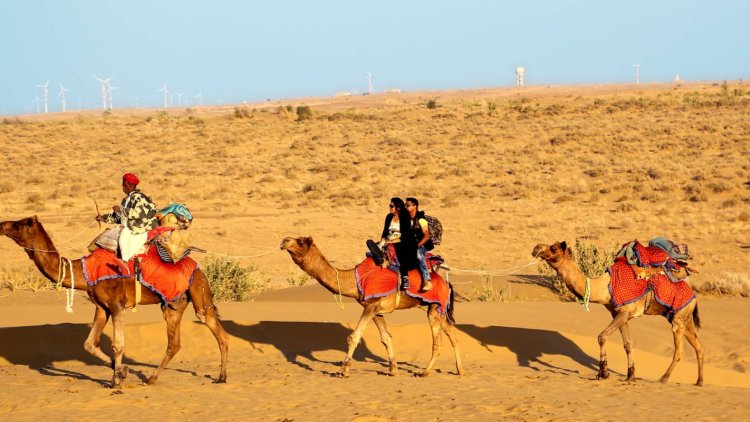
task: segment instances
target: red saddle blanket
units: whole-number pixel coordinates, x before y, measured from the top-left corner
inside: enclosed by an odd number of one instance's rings
[[[691,302],[695,297],[693,290],[685,281],[671,281],[665,274],[652,274],[649,279],[637,278],[631,266],[626,263],[626,258],[618,258],[614,265],[610,269],[610,281],[609,288],[613,305],[618,307],[638,300],[650,290],[653,290],[655,300],[668,308],[667,314],[674,314]]]
[[[198,267],[198,263],[189,257],[184,258],[176,263],[167,263],[162,261],[156,248],[151,247],[146,253],[138,255],[140,272],[138,281],[160,297],[166,302],[171,302],[179,298],[189,287],[192,282],[194,274]],[[93,286],[102,280],[133,277],[135,260],[131,259],[128,263],[127,272],[118,265],[118,261],[113,253],[104,249],[98,249],[89,255],[82,258],[83,273],[88,285]]]
[[[397,288],[398,277],[394,271],[377,266],[371,258],[367,258],[355,267],[355,276],[359,292],[363,295],[365,300],[372,298],[383,297],[395,292]],[[445,313],[449,304],[451,288],[447,282],[435,272],[431,272],[432,290],[425,292],[420,292],[421,284],[420,270],[416,269],[409,272],[410,287],[405,293],[412,297],[417,298],[427,303],[437,303],[439,313]]]

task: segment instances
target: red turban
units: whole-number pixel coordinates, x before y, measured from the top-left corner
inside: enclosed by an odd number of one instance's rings
[[[123,175],[123,181],[129,183],[133,185],[138,185],[140,181],[139,180],[137,176],[131,173],[127,173]]]

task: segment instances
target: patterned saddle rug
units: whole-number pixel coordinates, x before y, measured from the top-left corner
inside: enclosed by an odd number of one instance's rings
[[[389,269],[384,269],[376,265],[372,258],[368,258],[355,267],[355,276],[359,292],[363,295],[365,300],[386,296],[396,292],[398,280],[397,273]],[[416,269],[409,272],[410,288],[404,292],[410,296],[431,304],[438,304],[438,311],[443,315],[447,310],[451,293],[451,289],[447,282],[435,272],[431,272],[432,289],[426,292],[420,292],[421,284],[420,270]]]
[[[623,247],[632,247],[631,262],[625,254],[618,254],[614,264],[609,270],[610,278],[609,290],[612,297],[612,304],[617,307],[637,301],[651,290],[656,301],[669,309],[665,316],[669,318],[687,305],[695,298],[695,294],[691,287],[683,279],[679,279],[674,276],[674,271],[683,267],[687,264],[674,260],[666,250],[656,246],[644,246],[637,241],[627,243]]]
[[[139,274],[138,281],[158,296],[167,304],[180,298],[187,290],[192,283],[195,272],[200,266],[192,258],[186,257],[175,263],[163,262],[156,247],[151,247],[147,252],[136,256],[127,263],[127,271],[119,265],[114,253],[105,249],[97,249],[89,255],[82,258],[83,272],[88,286],[93,286],[102,281],[112,279],[132,278],[134,274],[135,257],[139,259]]]

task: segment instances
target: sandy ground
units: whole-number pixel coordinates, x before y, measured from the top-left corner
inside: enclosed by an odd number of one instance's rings
[[[461,353],[468,373],[458,377],[447,338],[433,376],[424,379],[412,376],[429,360],[430,336],[423,309],[400,311],[387,317],[395,345],[401,375],[386,377],[387,357],[374,326],[370,326],[356,354],[350,379],[333,378],[344,355],[346,340],[362,308],[346,299],[342,311],[324,289],[314,285],[268,292],[252,303],[224,303],[219,306],[226,330],[231,334],[228,384],[211,384],[218,373],[219,353],[210,332],[187,313],[182,327],[183,348],[153,387],[140,385],[160,361],[167,341],[158,308],[141,306],[137,313],[127,313],[126,362],[132,371],[119,392],[105,387],[111,371],[85,352],[82,346],[94,308],[79,291],[74,313],[65,313],[63,292],[20,293],[0,299],[0,411],[4,420],[143,419],[158,417],[169,420],[458,420],[619,420],[624,416],[657,420],[743,420],[750,415],[747,403],[750,398],[750,347],[742,334],[750,330],[750,313],[746,300],[728,299],[701,300],[700,311],[704,326],[700,334],[707,351],[704,388],[693,386],[698,369],[690,349],[666,386],[656,382],[669,363],[673,349],[669,324],[661,317],[646,317],[632,322],[637,382],[623,382],[626,362],[618,335],[609,344],[609,361],[614,374],[607,380],[595,380],[598,351],[596,336],[610,318],[602,306],[594,306],[588,314],[576,304],[545,301],[530,303],[456,303]],[[104,350],[111,344],[111,328],[105,330]]]

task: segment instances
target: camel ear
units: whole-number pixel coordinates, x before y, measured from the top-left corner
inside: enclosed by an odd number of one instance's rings
[[[311,237],[304,237],[302,240],[305,245],[309,246],[313,244],[313,238]]]
[[[567,249],[567,245],[566,241],[562,241],[561,243],[560,241],[560,246],[563,251],[566,251]]]

